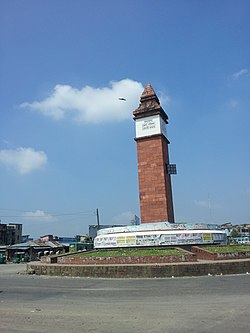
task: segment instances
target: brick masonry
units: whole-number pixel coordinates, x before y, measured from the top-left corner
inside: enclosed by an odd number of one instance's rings
[[[224,260],[239,259],[243,259],[250,258],[250,251],[243,252],[227,253],[212,253],[202,248],[203,247],[192,246],[192,251],[197,257],[197,259],[206,260]]]
[[[155,136],[137,139],[138,175],[139,179],[140,207],[141,223],[160,222],[168,221],[170,222],[174,222],[173,202],[172,197],[172,191],[170,175],[167,172],[167,164],[169,164],[168,149],[168,143],[165,137],[161,135]]]
[[[196,261],[196,254],[181,254],[183,255],[153,256],[132,256],[100,257],[88,257],[76,255],[77,256],[64,256],[58,257],[57,264],[83,265],[105,265],[136,264],[153,264],[184,262],[192,262]]]
[[[62,276],[87,277],[100,278],[160,278],[175,277],[196,276],[215,275],[238,274],[244,274],[250,271],[250,259],[246,260],[239,260],[229,261],[229,260],[217,262],[214,261],[210,263],[191,263],[159,264],[143,265],[145,264],[137,265],[65,265],[53,264],[31,263],[27,264],[27,272],[39,275]]]

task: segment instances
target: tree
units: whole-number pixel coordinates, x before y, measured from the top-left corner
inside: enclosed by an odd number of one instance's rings
[[[231,237],[234,238],[238,237],[239,235],[238,230],[236,229],[232,229],[231,233]]]

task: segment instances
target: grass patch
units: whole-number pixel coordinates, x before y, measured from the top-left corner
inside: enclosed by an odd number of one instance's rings
[[[208,251],[212,253],[232,253],[245,252],[250,251],[250,245],[228,245],[224,246],[204,246],[202,247],[203,249]]]
[[[169,248],[167,249],[129,249],[109,250],[101,250],[94,252],[85,252],[78,254],[82,256],[93,257],[108,257],[129,256],[152,256],[181,255],[185,252],[174,248]]]

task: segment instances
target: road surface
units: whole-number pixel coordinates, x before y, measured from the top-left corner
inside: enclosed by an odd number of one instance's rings
[[[235,333],[248,332],[250,325],[250,315],[249,311],[250,301],[250,274],[226,276],[212,276],[189,278],[143,279],[103,279],[36,276],[23,274],[26,265],[10,264],[0,266],[0,333],[7,333],[49,332],[58,333],[78,333],[82,332],[101,333],[192,333],[196,332],[201,333]]]

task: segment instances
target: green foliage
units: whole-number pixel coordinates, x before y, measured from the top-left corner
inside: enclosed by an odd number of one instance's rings
[[[231,237],[235,238],[239,236],[239,234],[237,230],[238,229],[232,229],[231,234],[230,233]]]
[[[225,246],[204,246],[202,247],[203,249],[213,253],[234,253],[245,252],[249,252],[250,250],[250,245],[229,245]]]
[[[81,239],[82,239],[81,242],[91,242],[92,240],[90,236],[86,234],[87,235],[82,236]]]

